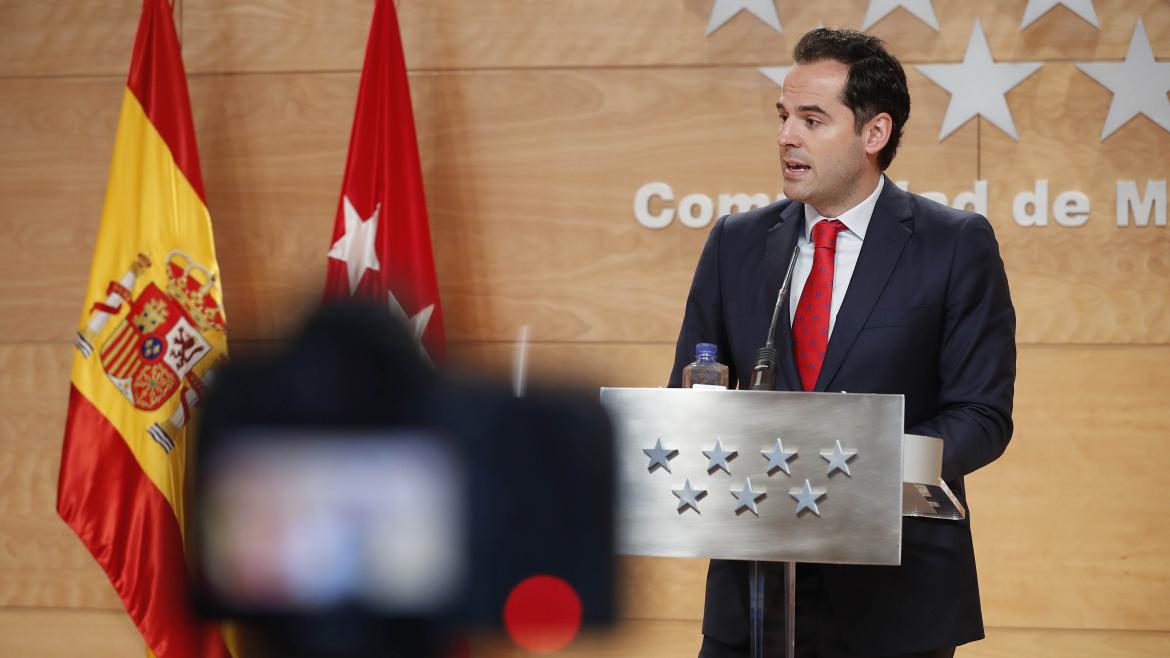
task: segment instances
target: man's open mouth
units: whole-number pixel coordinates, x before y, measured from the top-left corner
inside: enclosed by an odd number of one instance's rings
[[[797,173],[801,173],[810,169],[808,165],[798,161],[786,160],[784,162],[784,167],[786,172]]]

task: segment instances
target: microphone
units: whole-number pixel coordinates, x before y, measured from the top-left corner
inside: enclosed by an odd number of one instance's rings
[[[752,373],[750,390],[774,390],[778,353],[774,346],[774,338],[779,319],[790,288],[791,280],[799,254],[800,247],[798,243],[790,259],[784,279],[780,288],[765,345],[757,351],[757,361]]]

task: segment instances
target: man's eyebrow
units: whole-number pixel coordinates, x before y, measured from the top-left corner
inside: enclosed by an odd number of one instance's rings
[[[821,106],[813,104],[815,105],[801,105],[797,107],[797,110],[802,113],[818,113],[823,115],[827,115],[827,113]],[[786,109],[782,100],[776,102],[776,107],[778,111],[784,111]]]

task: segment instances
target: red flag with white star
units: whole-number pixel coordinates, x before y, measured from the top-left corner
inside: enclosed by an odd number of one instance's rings
[[[409,88],[395,9],[392,0],[377,0],[372,20],[342,188],[328,261],[324,295],[325,301],[353,297],[387,305],[407,321],[433,361],[440,364],[445,358],[444,328],[434,264]]]

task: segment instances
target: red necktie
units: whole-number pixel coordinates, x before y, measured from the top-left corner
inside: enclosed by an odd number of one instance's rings
[[[804,390],[811,391],[815,385],[824,359],[828,341],[835,263],[835,252],[838,233],[847,227],[838,220],[823,220],[816,223],[811,231],[814,248],[813,265],[799,300],[792,327],[792,336],[795,361]]]

